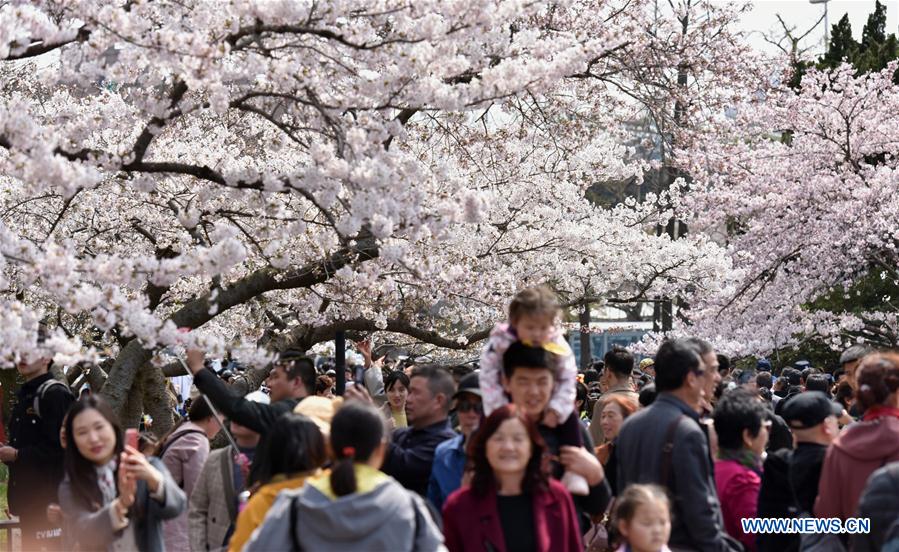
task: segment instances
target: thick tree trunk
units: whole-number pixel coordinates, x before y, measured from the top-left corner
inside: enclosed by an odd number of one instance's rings
[[[96,365],[91,365],[87,371],[85,371],[85,379],[93,392],[98,392],[102,390],[108,377],[105,371],[100,367]]]
[[[141,381],[138,379],[133,381],[133,388],[126,398],[119,413],[120,421],[123,428],[139,428],[141,417],[143,413],[143,397]]]
[[[231,390],[237,394],[244,395],[253,391],[258,390],[271,371],[271,365],[262,367],[252,368],[245,371],[241,377],[235,378],[230,386]]]
[[[76,388],[76,382],[81,375],[82,375],[82,371],[79,366],[72,366],[69,370],[65,377],[65,381],[70,388],[74,391]]]
[[[141,370],[139,377],[142,387],[142,398],[145,412],[153,418],[152,433],[159,438],[169,431],[175,422],[171,395],[167,390],[166,381],[161,368],[148,363]]]
[[[11,417],[11,412],[18,387],[17,378],[18,380],[18,373],[16,369],[0,369],[0,390],[2,390],[2,405],[0,405],[0,409],[2,409],[2,420],[5,426],[8,426],[9,421]],[[7,427],[3,428],[7,430],[5,435],[9,435]]]
[[[139,403],[143,400],[136,388],[135,376],[139,368],[150,360],[152,356],[151,351],[145,350],[137,339],[132,339],[122,350],[117,357],[115,362],[103,387],[101,393],[114,410],[124,419],[132,417],[135,403]],[[137,398],[133,399],[136,394]]]

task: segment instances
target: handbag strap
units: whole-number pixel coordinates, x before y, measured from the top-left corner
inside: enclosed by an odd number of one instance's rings
[[[290,525],[289,529],[292,546],[292,550],[298,552],[302,550],[297,534],[297,516],[298,512],[297,503],[297,496],[292,496],[290,503],[290,510],[289,514],[290,518]]]
[[[674,441],[676,431],[682,420],[686,416],[679,414],[669,425],[666,431],[664,443],[662,449],[662,457],[660,469],[660,486],[667,488],[668,486],[673,457]]]
[[[810,512],[803,511],[796,492],[796,488],[793,475],[793,457],[796,450],[789,450],[786,455],[787,465],[787,480],[793,505],[792,512],[795,516],[802,518],[808,517],[812,517]]]

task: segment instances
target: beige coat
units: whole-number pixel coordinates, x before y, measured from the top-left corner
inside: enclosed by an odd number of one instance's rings
[[[237,514],[235,492],[233,484],[233,448],[229,446],[211,451],[192,493],[188,517],[191,552],[201,552],[223,549],[228,530]]]

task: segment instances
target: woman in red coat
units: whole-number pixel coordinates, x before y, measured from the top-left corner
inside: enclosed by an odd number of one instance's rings
[[[449,552],[512,552],[527,551],[542,552],[557,551],[582,552],[583,548],[578,521],[572,498],[564,486],[549,477],[547,464],[544,460],[545,446],[534,424],[510,403],[494,411],[483,424],[469,445],[469,457],[474,469],[471,485],[460,489],[449,496],[443,509],[445,539]]]
[[[827,450],[820,477],[819,493],[814,506],[814,516],[821,518],[839,518],[843,520],[857,515],[860,498],[870,475],[882,466],[899,460],[899,354],[887,352],[865,356],[856,370],[857,378],[856,403],[865,410],[862,420],[848,425]]]

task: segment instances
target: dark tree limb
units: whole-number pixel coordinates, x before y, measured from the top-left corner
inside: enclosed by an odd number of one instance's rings
[[[468,348],[472,344],[489,337],[490,328],[485,328],[468,334],[464,344],[446,337],[435,331],[423,329],[404,319],[389,319],[384,327],[379,327],[374,320],[362,318],[347,320],[341,320],[317,327],[299,326],[290,332],[272,339],[270,349],[278,351],[293,348],[304,350],[311,349],[315,344],[333,340],[337,331],[363,331],[367,332],[382,331],[404,334],[421,342],[452,350],[460,350]]]
[[[269,291],[310,287],[327,281],[338,270],[344,266],[364,262],[378,257],[379,251],[377,244],[372,236],[360,238],[354,248],[344,248],[328,258],[311,262],[292,271],[283,272],[268,268],[258,270],[234,282],[226,287],[209,292],[190,301],[172,314],[170,318],[177,326],[193,329],[201,326],[216,316],[235,306],[241,305]],[[145,349],[138,339],[132,339],[123,348],[116,359],[102,392],[115,411],[122,412],[139,369],[151,359],[152,351]]]

